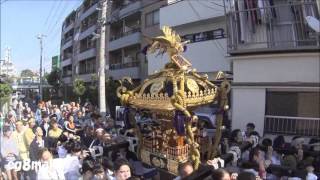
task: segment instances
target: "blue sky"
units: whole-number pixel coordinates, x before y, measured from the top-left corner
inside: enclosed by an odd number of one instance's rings
[[[12,59],[18,71],[25,69],[31,69],[37,71],[39,70],[40,58],[40,44],[38,39],[36,38],[39,33],[45,34],[47,36],[44,40],[44,55],[43,64],[46,71],[51,70],[51,57],[59,54],[62,23],[64,19],[72,10],[77,8],[81,4],[82,0],[0,0],[1,4],[1,59],[4,59],[4,50],[7,45],[11,48]]]

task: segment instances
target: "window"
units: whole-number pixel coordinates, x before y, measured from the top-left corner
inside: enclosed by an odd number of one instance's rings
[[[64,77],[67,77],[72,75],[72,65],[69,65],[64,67],[63,68],[62,76]]]
[[[315,117],[319,118],[320,117],[319,106],[319,93],[315,92],[267,92],[266,107],[266,114],[269,115],[280,116],[303,117]]]
[[[96,59],[95,57],[93,58],[87,59],[82,61],[78,64],[80,64],[79,70],[79,74],[86,74],[95,73],[96,71]]]
[[[146,14],[145,19],[146,27],[154,26],[155,25],[159,24],[159,10],[155,10],[155,11],[150,12]]]
[[[80,52],[83,52],[89,49],[97,47],[96,46],[96,40],[92,40],[90,37],[90,36],[80,41]]]
[[[320,119],[319,104],[320,92],[267,92],[266,99],[266,113],[264,125],[264,133],[279,134],[295,135],[308,136],[320,136]]]
[[[220,28],[218,29],[202,32],[191,34],[184,35],[182,38],[185,40],[190,40],[190,43],[198,42],[203,41],[219,39],[221,39],[225,37],[224,34],[224,29]]]

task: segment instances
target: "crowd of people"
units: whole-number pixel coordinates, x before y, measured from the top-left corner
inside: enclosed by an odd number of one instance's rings
[[[125,140],[116,135],[113,118],[107,116],[103,117],[97,112],[95,107],[88,102],[83,106],[73,102],[59,106],[51,104],[51,102],[39,102],[37,108],[33,111],[28,104],[21,101],[12,104],[6,116],[0,112],[1,132],[2,132],[1,141],[1,156],[0,179],[6,179],[10,180],[21,179],[40,179],[38,180],[47,179],[88,179],[112,179],[121,180],[128,179],[131,175],[130,166],[125,153],[119,150],[112,155],[112,159],[101,155],[97,158],[95,155],[94,147],[103,147],[111,145]]]
[[[138,160],[135,154],[125,149],[119,148],[109,156],[96,152],[98,147],[104,147],[124,141],[118,134],[112,118],[107,116],[101,116],[93,105],[86,103],[82,106],[74,102],[60,105],[60,106],[41,101],[34,110],[26,103],[19,101],[13,103],[6,115],[0,112],[1,138],[1,153],[0,180],[5,179],[13,180],[18,179],[64,179],[71,180],[75,179],[92,180],[105,179],[112,180],[139,179],[136,175],[141,170],[136,170]],[[219,148],[220,155],[229,153],[233,155],[232,162],[222,168],[217,168],[213,160],[209,160],[201,165],[211,166],[215,169],[209,178],[216,180],[280,179],[286,176],[281,172],[266,170],[273,165],[278,165],[288,167],[292,170],[305,170],[309,173],[304,177],[308,180],[317,180],[315,172],[319,172],[320,157],[313,154],[319,151],[319,139],[311,139],[309,144],[304,143],[305,139],[301,137],[294,137],[290,143],[286,143],[283,136],[279,136],[274,139],[263,138],[256,132],[254,123],[249,123],[245,131],[236,129],[222,138]],[[179,165],[178,169],[179,175],[176,180],[185,178],[194,172],[192,162],[186,162]],[[237,152],[245,142],[249,142],[253,145],[243,152]],[[284,149],[294,150],[293,153],[284,153]],[[138,168],[142,166],[140,162]]]
[[[255,125],[252,123],[248,123],[244,132],[239,129],[234,130],[226,136],[230,138],[223,138],[220,144],[220,157],[229,153],[233,155],[232,162],[228,163],[224,168],[220,168],[215,160],[208,160],[205,164],[213,168],[212,174],[205,179],[210,180],[247,180],[266,179],[270,180],[291,179],[300,180],[304,179],[309,180],[317,180],[320,170],[320,142],[319,138],[311,138],[307,144],[306,139],[299,136],[295,136],[292,138],[290,143],[285,141],[285,137],[281,135],[278,136],[273,139],[269,138],[262,138],[255,130]],[[191,162],[181,163],[179,167],[179,176],[174,180],[179,180],[190,176],[194,171]],[[247,143],[251,144],[242,152],[240,152],[240,147]],[[192,177],[197,177],[196,175]]]

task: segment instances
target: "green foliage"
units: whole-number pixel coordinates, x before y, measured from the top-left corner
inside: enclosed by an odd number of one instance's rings
[[[60,77],[61,71],[57,69],[56,69],[46,76],[47,82],[55,88],[59,88],[60,86]]]
[[[84,81],[80,79],[75,79],[75,81],[73,83],[73,91],[78,97],[82,96],[85,92],[86,91],[86,87]]]
[[[9,97],[12,93],[12,89],[10,85],[6,83],[0,83],[0,99],[3,99]]]
[[[32,71],[33,70],[27,69],[23,70],[22,69],[20,76],[23,77],[31,77],[35,75]]]
[[[99,90],[98,85],[98,78],[96,74],[92,74],[94,75],[91,75],[91,82],[92,83],[88,84],[87,83],[86,90],[85,94],[81,97],[84,99],[88,99],[92,104],[97,105],[99,100],[98,99],[98,88]]]

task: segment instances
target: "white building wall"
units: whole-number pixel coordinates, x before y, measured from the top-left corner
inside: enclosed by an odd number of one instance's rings
[[[210,1],[205,1],[201,0],[201,2],[197,1],[187,0],[183,1],[182,1],[172,4],[160,9],[160,28],[164,25],[171,26],[175,26],[185,24],[216,17],[225,15],[224,14],[224,10],[223,6],[218,6],[214,4]],[[215,3],[222,5],[223,5],[223,1],[218,1]]]
[[[261,135],[263,135],[264,124],[265,108],[266,90],[262,88],[251,89],[247,88],[237,88],[237,87],[232,89],[232,94],[233,98],[232,105],[232,129],[238,129],[245,130],[246,126],[246,124],[250,122],[255,124],[256,128],[256,131]]]
[[[240,56],[230,57],[233,61],[234,83],[244,83],[242,86],[234,86],[232,90],[232,129],[244,129],[247,123],[251,122],[256,125],[256,130],[262,135],[264,127],[264,122],[266,99],[266,90],[271,88],[276,88],[277,90],[288,91],[296,90],[298,88],[293,86],[279,87],[272,87],[264,86],[263,83],[297,83],[320,83],[320,62],[320,53],[291,53],[289,54],[266,54],[262,55]],[[258,83],[262,86],[249,87],[245,83]],[[299,91],[307,89],[311,89],[306,87],[299,87]]]
[[[262,55],[253,56],[235,57],[232,58],[233,60],[234,82],[298,82],[307,82],[320,83],[320,73],[319,69],[320,65],[320,53],[292,53],[290,54]]]
[[[183,56],[189,60],[192,64],[192,68],[196,68],[198,72],[204,72],[229,71],[230,69],[230,61],[225,58],[226,54],[225,50],[226,44],[226,39],[220,39],[218,40],[211,40],[193,43],[187,45],[187,51],[183,53]],[[162,56],[161,55],[157,56],[157,57],[153,54],[147,56],[148,62],[148,74],[150,75],[155,71],[163,68],[165,64],[169,62],[169,58],[166,54]]]

